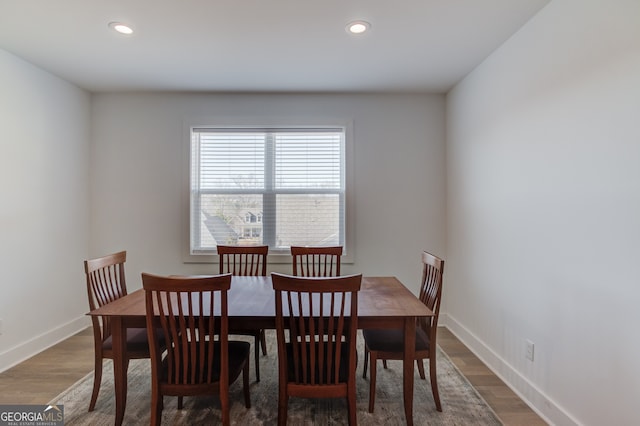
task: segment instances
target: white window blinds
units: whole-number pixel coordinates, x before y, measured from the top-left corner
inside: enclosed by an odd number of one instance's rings
[[[343,128],[300,129],[192,128],[191,152],[191,254],[214,253],[216,244],[268,244],[273,251],[287,251],[291,245],[344,245],[345,172],[344,167],[345,137]]]

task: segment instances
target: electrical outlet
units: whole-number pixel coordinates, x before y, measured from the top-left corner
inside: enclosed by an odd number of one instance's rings
[[[534,343],[528,340],[526,340],[525,354],[525,358],[531,361],[532,363],[534,360]]]

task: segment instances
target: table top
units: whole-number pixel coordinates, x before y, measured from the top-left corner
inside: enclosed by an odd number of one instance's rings
[[[427,307],[395,277],[363,277],[361,288],[358,294],[358,319],[377,319],[382,320],[394,318],[419,317],[434,316],[433,312]],[[233,276],[231,286],[228,295],[228,313],[230,318],[261,319],[275,318],[275,295],[270,276],[249,277],[241,276]],[[144,290],[140,289],[88,313],[88,315],[97,316],[140,317],[146,316]]]

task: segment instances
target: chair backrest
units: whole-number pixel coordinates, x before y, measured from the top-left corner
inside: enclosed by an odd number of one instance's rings
[[[268,245],[256,246],[232,246],[218,245],[217,250],[219,257],[219,274],[231,273],[236,276],[266,276],[267,272],[267,261]]]
[[[102,306],[122,297],[127,294],[124,266],[126,259],[126,251],[115,253],[97,258],[86,260],[84,262],[88,298],[90,310],[96,309]],[[100,333],[100,325],[97,317],[92,316],[92,320],[94,328],[94,333],[99,333],[102,341],[111,335],[110,321],[108,317],[102,317],[102,330]]]
[[[341,277],[320,278],[298,277],[272,273],[273,286],[276,293],[276,326],[280,383],[293,383],[301,385],[329,386],[344,383],[348,380],[355,380],[358,294],[361,285],[362,275],[353,275]],[[289,365],[289,359],[293,360],[293,365]]]
[[[183,386],[211,385],[217,383],[226,389],[228,385],[228,326],[227,293],[231,284],[231,274],[203,277],[164,277],[142,273],[142,278],[145,295],[147,330],[158,330],[148,333],[151,351],[152,368],[158,375],[163,361],[167,363],[166,383],[170,385]],[[159,336],[164,338],[166,349],[165,358],[159,343]]]
[[[432,317],[420,318],[419,325],[425,332],[430,333],[429,327],[435,330],[437,326],[441,299],[444,265],[444,261],[438,257],[427,252],[422,253],[423,272],[419,295],[419,299],[436,314]]]
[[[320,247],[313,247],[291,246],[292,263],[294,276],[311,277],[331,277],[340,275],[340,263],[343,250],[342,246]]]

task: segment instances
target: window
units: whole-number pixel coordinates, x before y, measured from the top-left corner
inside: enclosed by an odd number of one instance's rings
[[[190,254],[215,254],[216,244],[267,244],[273,252],[288,252],[291,245],[345,245],[345,128],[258,128],[191,127],[190,206]]]

